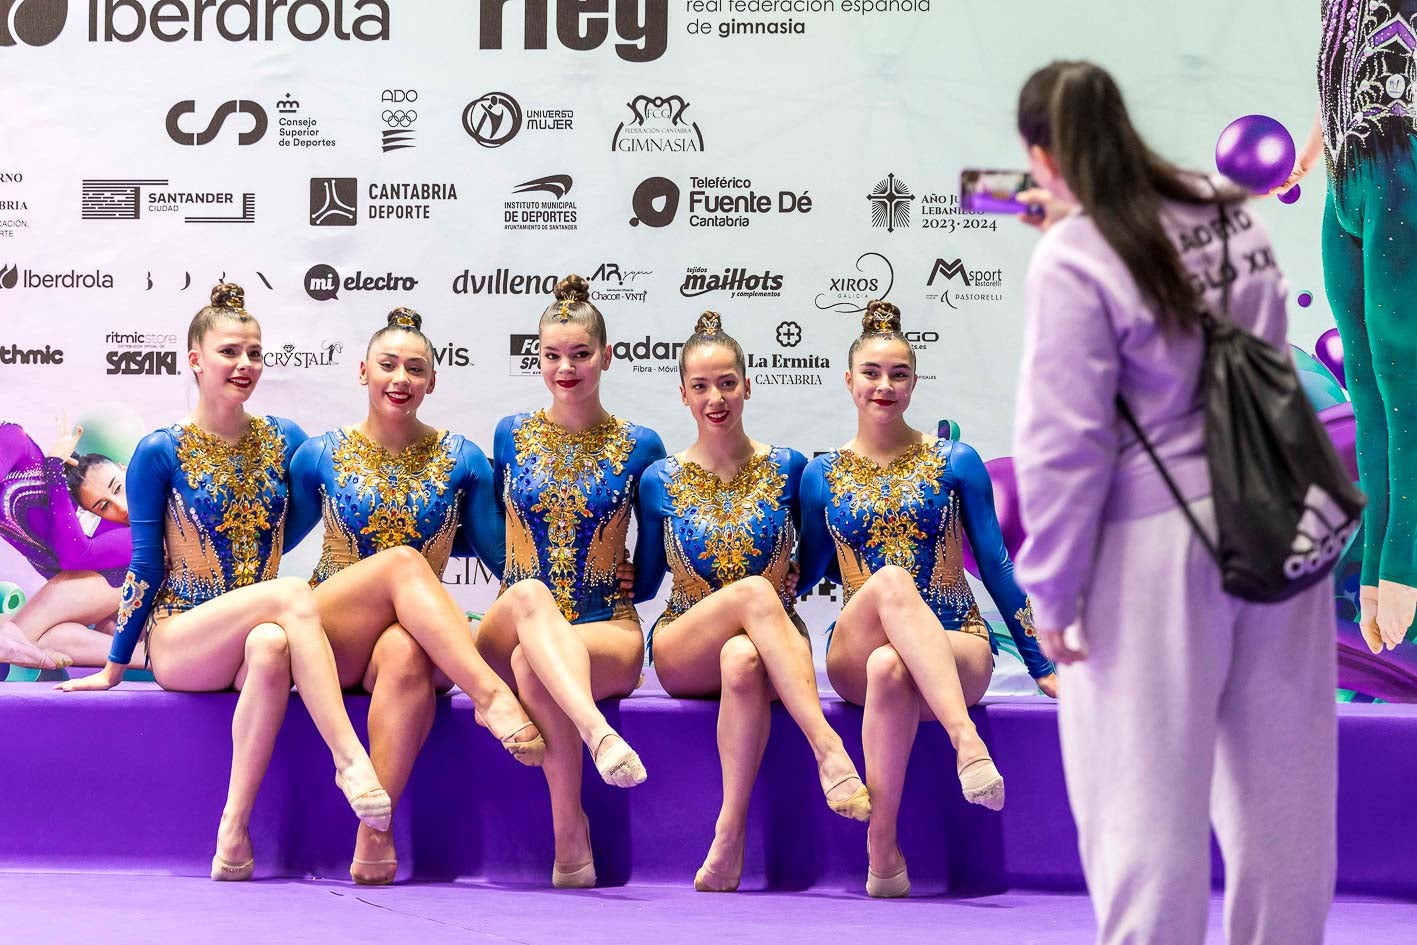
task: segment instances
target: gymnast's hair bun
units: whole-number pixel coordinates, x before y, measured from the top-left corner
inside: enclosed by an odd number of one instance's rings
[[[901,331],[901,314],[899,308],[891,302],[877,299],[869,301],[864,312],[862,322],[862,335],[898,333]]]
[[[719,313],[712,311],[705,311],[697,320],[695,328],[695,334],[705,337],[711,337],[723,332],[722,318]]]
[[[234,308],[239,309],[244,306],[244,289],[239,285],[232,283],[221,283],[213,287],[210,297],[211,305],[215,307]]]
[[[389,312],[387,318],[387,328],[409,330],[417,332],[421,332],[423,317],[416,311],[406,307],[398,307]]]
[[[590,299],[589,285],[585,277],[572,273],[559,280],[554,289],[554,297],[557,301],[586,302]]]

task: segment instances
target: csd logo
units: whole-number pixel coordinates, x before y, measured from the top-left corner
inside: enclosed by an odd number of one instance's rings
[[[183,118],[196,112],[195,100],[184,100],[174,104],[167,114],[166,129],[169,136],[176,144],[193,146],[209,144],[217,138],[228,118],[234,114],[249,116],[251,127],[238,133],[237,140],[238,145],[251,145],[261,140],[268,127],[267,113],[261,105],[247,100],[230,100],[218,106],[205,128],[197,132],[186,131],[181,127]]]
[[[62,31],[66,23],[68,8],[68,0],[0,0],[0,46],[12,46],[21,43],[32,46],[44,46],[56,39]]]

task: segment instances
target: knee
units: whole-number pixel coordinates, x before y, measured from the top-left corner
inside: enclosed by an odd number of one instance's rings
[[[289,642],[285,630],[279,625],[272,623],[262,623],[253,628],[248,634],[245,643],[245,662],[249,668],[261,670],[280,670],[289,671]]]
[[[306,580],[294,577],[282,577],[270,582],[272,593],[276,594],[279,615],[282,620],[292,619],[300,621],[318,619],[318,610],[313,591]]]
[[[767,678],[759,652],[751,640],[744,634],[738,634],[726,642],[720,650],[721,684],[724,689],[730,689],[739,691],[759,688]]]
[[[898,606],[919,595],[913,575],[906,569],[897,565],[888,565],[871,574],[866,586],[870,588],[879,607],[889,607]]]
[[[400,687],[430,688],[432,684],[433,664],[421,646],[403,627],[396,624],[384,632],[376,642],[371,659],[371,667],[375,675],[375,680],[393,684]]]
[[[902,692],[914,686],[909,672],[898,652],[893,646],[888,644],[875,648],[866,660],[866,672],[868,687],[874,690],[889,692]]]
[[[417,550],[407,545],[399,545],[379,553],[388,559],[390,570],[394,572],[395,580],[417,581],[433,574],[426,558]]]
[[[551,598],[549,588],[539,580],[530,578],[515,583],[504,591],[502,597],[506,599],[508,604],[521,614],[533,613],[543,609],[548,604],[554,607],[554,600]]]
[[[741,613],[746,617],[765,616],[783,609],[776,590],[766,578],[760,575],[753,575],[741,579],[730,585]]]

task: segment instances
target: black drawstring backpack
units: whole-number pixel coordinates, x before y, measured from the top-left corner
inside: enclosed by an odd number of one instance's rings
[[[1347,477],[1329,438],[1307,398],[1289,355],[1234,324],[1230,318],[1230,286],[1236,276],[1229,254],[1230,218],[1221,204],[1222,308],[1219,318],[1206,311],[1202,318],[1205,343],[1202,384],[1205,407],[1205,442],[1218,535],[1214,542],[1203,530],[1120,394],[1116,407],[1141,442],[1198,536],[1221,570],[1224,591],[1243,600],[1264,603],[1284,601],[1326,577],[1358,526],[1366,498]]]

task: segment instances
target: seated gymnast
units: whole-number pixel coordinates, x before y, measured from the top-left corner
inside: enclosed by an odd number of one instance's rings
[[[331,647],[323,631],[314,594],[303,579],[277,577],[289,497],[288,469],[291,457],[306,437],[297,425],[283,418],[251,415],[244,410],[263,372],[260,326],[244,307],[244,291],[226,282],[213,288],[210,305],[197,312],[188,329],[188,363],[197,383],[197,404],[187,418],[144,437],[133,455],[127,479],[134,555],[123,585],[116,632],[106,665],[94,675],[62,683],[63,691],[105,690],[118,685],[140,639],[145,638],[153,676],[164,689],[189,692],[240,691],[232,723],[233,753],[227,799],[221,817],[211,875],[214,880],[248,880],[255,869],[248,821],[288,704],[292,679],[334,761],[336,783],[361,821],[376,830],[388,829],[392,805],[345,711]]]
[[[1056,696],[1056,676],[1034,637],[1029,602],[1015,581],[994,510],[989,477],[977,453],[963,442],[929,436],[907,425],[904,416],[917,382],[914,352],[902,332],[899,308],[875,299],[866,307],[862,333],[850,348],[845,382],[857,410],[858,434],[842,448],[815,458],[803,473],[801,564],[803,585],[810,587],[826,576],[845,585],[845,604],[829,635],[826,663],[830,683],[845,700],[864,707],[863,742],[873,812],[868,831],[868,895],[897,898],[909,894],[909,879],[897,839],[897,819],[908,760],[920,720],[939,720],[956,750],[957,770],[965,800],[998,811],[1004,804],[1004,781],[967,711],[984,695],[991,677],[996,646],[965,578],[961,537],[968,537],[984,583],[999,609],[1031,675],[1047,695]]]
[[[697,423],[698,439],[683,452],[656,462],[646,473],[640,489],[644,578],[657,584],[666,569],[673,578],[667,607],[650,632],[650,653],[661,684],[672,697],[720,697],[718,732],[723,797],[711,848],[694,881],[699,891],[735,891],[742,873],[749,797],[769,738],[771,702],[780,699],[809,741],[817,761],[817,774],[831,810],[850,818],[867,821],[871,814],[870,796],[840,738],[823,716],[806,628],[793,607],[796,538],[800,524],[798,485],[806,460],[798,451],[753,441],[743,429],[743,410],[752,393],[741,345],[723,330],[719,314],[706,311],[680,353],[681,397]]]

